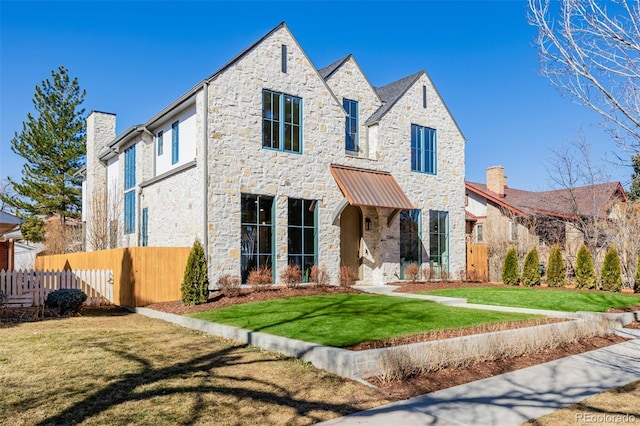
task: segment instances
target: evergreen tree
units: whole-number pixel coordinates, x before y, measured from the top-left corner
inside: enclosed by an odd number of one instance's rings
[[[565,284],[566,270],[566,266],[564,260],[563,260],[561,251],[558,245],[554,245],[551,249],[549,256],[548,266],[547,271],[547,282],[549,286],[554,287],[563,287]]]
[[[597,280],[591,253],[585,244],[582,244],[577,254],[575,273],[576,286],[579,288],[593,289],[596,285]]]
[[[605,255],[601,273],[602,290],[606,291],[619,292],[622,286],[621,268],[619,256],[617,250],[614,246],[610,246]]]
[[[27,119],[23,124],[21,133],[15,132],[11,145],[13,151],[27,160],[23,167],[21,183],[8,178],[15,194],[0,194],[0,199],[14,209],[21,218],[30,218],[48,216],[58,213],[62,221],[70,217],[79,217],[81,208],[81,178],[77,173],[84,166],[85,152],[85,130],[84,109],[80,108],[87,91],[80,88],[77,78],[71,79],[66,68],[60,66],[58,71],[51,71],[52,79],[45,79],[40,86],[36,86],[33,100],[36,116],[28,112]],[[34,234],[31,238],[42,239],[42,232]],[[31,226],[32,232],[40,228]]]
[[[627,193],[629,200],[640,200],[640,153],[635,155],[631,157],[633,169],[632,179],[629,191]]]
[[[523,285],[529,287],[540,284],[541,278],[540,273],[539,258],[537,250],[534,246],[527,254],[523,268],[521,282],[522,280]]]
[[[183,281],[181,286],[182,302],[186,305],[192,305],[204,303],[208,300],[209,288],[208,271],[203,247],[199,240],[196,239],[189,255],[186,266]]]
[[[503,267],[502,276],[502,280],[504,284],[509,285],[517,285],[519,282],[519,270],[517,254],[515,248],[511,247],[508,251],[505,258]]]

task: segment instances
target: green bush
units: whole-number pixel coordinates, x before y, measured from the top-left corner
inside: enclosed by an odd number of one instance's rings
[[[192,305],[204,303],[208,300],[209,288],[208,271],[203,247],[199,240],[196,240],[190,252],[185,270],[183,281],[181,286],[182,302],[186,305]]]
[[[551,249],[549,256],[548,266],[547,271],[547,282],[550,287],[563,287],[565,284],[566,270],[566,266],[564,260],[563,260],[561,251],[558,245],[554,245]]]
[[[577,254],[576,265],[574,272],[575,274],[575,283],[578,288],[589,289],[595,289],[597,280],[591,253],[584,243],[582,244]]]
[[[539,256],[538,255],[537,250],[534,246],[527,254],[524,264],[522,274],[521,280],[524,286],[530,287],[532,286],[539,285],[541,280]]]
[[[636,272],[634,282],[634,291],[636,292],[640,292],[640,251],[638,255],[638,260],[636,268]]]
[[[59,289],[49,293],[45,302],[45,307],[57,310],[59,315],[66,315],[74,313],[79,313],[83,304],[87,299],[87,295],[79,289]]]
[[[519,268],[517,254],[515,248],[510,248],[507,253],[504,262],[502,274],[502,280],[504,284],[509,285],[518,285],[519,281]]]
[[[608,249],[605,255],[601,273],[601,283],[603,291],[620,292],[622,285],[621,268],[619,256],[616,248],[612,245]]]

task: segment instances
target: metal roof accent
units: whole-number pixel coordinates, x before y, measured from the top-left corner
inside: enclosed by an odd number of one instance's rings
[[[337,165],[330,165],[330,171],[343,194],[350,204],[356,206],[367,206],[406,210],[414,209],[413,205],[393,176],[388,172],[356,168],[347,166]]]

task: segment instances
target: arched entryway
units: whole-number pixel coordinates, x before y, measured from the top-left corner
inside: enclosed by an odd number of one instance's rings
[[[360,208],[356,206],[348,205],[342,212],[340,216],[340,222],[341,266],[348,266],[358,277],[358,279],[362,279],[361,263],[360,250],[362,234],[362,213]]]

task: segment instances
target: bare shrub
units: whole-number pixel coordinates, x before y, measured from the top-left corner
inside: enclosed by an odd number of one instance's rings
[[[310,272],[310,281],[316,284],[316,286],[320,287],[329,286],[329,275],[325,269],[317,266],[318,265],[312,265]]]
[[[423,279],[426,281],[431,281],[435,276],[435,272],[434,268],[430,266],[430,267],[423,268],[422,273],[423,271]]]
[[[340,286],[344,287],[348,287],[354,285],[358,277],[352,270],[350,267],[344,265],[340,267],[339,274],[339,280]]]
[[[456,279],[461,282],[466,280],[466,271],[463,269],[459,269],[456,273]]]
[[[220,291],[224,296],[229,297],[236,297],[240,295],[241,289],[241,282],[240,278],[236,276],[232,276],[229,274],[225,274],[218,279],[217,283]]]
[[[405,277],[411,281],[411,283],[415,283],[419,278],[420,273],[420,269],[418,265],[413,263],[410,263],[405,269],[404,273]]]
[[[247,279],[247,284],[251,285],[256,291],[261,291],[265,290],[273,284],[273,276],[271,268],[265,265],[251,270]]]
[[[280,277],[282,281],[287,287],[292,288],[297,288],[302,280],[302,273],[301,268],[297,265],[293,264],[289,264],[281,274]]]

